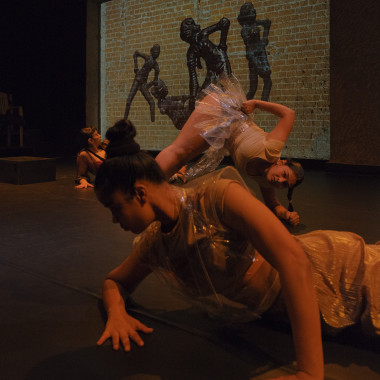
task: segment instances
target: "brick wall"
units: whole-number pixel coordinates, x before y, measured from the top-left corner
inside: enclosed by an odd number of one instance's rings
[[[231,22],[227,43],[229,57],[234,75],[239,79],[244,88],[248,90],[248,63],[245,57],[245,47],[240,34],[241,27],[237,20],[240,8],[244,1],[214,0],[189,0],[175,1],[153,0],[136,1],[132,0],[114,0],[102,4],[102,17],[103,65],[101,70],[102,80],[102,130],[110,126],[124,115],[125,103],[134,78],[133,65],[133,54],[136,49],[148,55],[153,44],[158,43],[161,47],[161,53],[158,61],[160,68],[160,77],[168,86],[170,95],[180,95],[188,93],[188,73],[186,63],[186,55],[188,44],[182,41],[179,36],[180,22],[187,17],[191,17],[204,28],[219,21],[220,17],[228,17]],[[330,131],[329,91],[329,0],[316,1],[312,0],[295,1],[269,0],[253,3],[257,12],[257,19],[268,18],[272,21],[267,52],[272,71],[272,87],[270,101],[284,104],[296,111],[296,121],[292,132],[283,151],[283,155],[299,158],[328,159],[330,148],[329,137]],[[150,122],[149,106],[139,91],[133,100],[129,117],[136,125],[138,132],[138,140],[144,149],[160,150],[172,142],[178,133],[167,116],[160,114],[156,107],[156,122]],[[255,120],[263,128],[268,131],[275,126],[276,118],[264,113],[255,113]],[[259,78],[259,87],[255,97],[259,99],[261,95],[262,82]],[[203,82],[204,72],[199,72],[199,83]],[[210,38],[218,42],[218,33]],[[144,60],[139,60],[139,67]]]

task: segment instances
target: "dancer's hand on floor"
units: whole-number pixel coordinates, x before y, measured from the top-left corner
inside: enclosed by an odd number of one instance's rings
[[[125,313],[110,314],[104,331],[97,343],[97,345],[102,345],[107,339],[111,338],[112,344],[114,350],[118,350],[121,342],[123,347],[125,351],[130,351],[131,347],[131,340],[135,342],[139,346],[143,346],[144,343],[137,331],[140,331],[144,333],[149,333],[153,332],[153,329],[148,327],[136,319]]]
[[[275,213],[277,216],[279,218],[294,226],[298,225],[300,220],[299,214],[296,212],[295,211],[291,212],[281,205],[277,205],[275,209]]]
[[[286,221],[289,223],[294,226],[298,225],[299,223],[300,218],[298,213],[296,212],[289,212],[289,211],[287,212]]]
[[[76,189],[89,188],[87,187],[92,188],[95,186],[93,185],[84,179],[82,179],[79,184],[75,186]]]

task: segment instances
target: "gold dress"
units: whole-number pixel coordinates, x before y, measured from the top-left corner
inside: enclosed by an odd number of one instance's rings
[[[211,314],[227,319],[241,321],[252,320],[270,309],[278,297],[281,287],[277,271],[263,258],[247,239],[223,224],[223,199],[225,190],[232,181],[245,185],[237,171],[230,166],[192,181],[187,188],[176,188],[179,206],[179,218],[174,228],[168,233],[162,233],[159,222],[152,223],[137,239],[135,246],[142,262],[148,265],[190,300],[207,309]],[[339,329],[360,321],[368,333],[380,334],[380,277],[375,274],[380,272],[380,245],[366,245],[362,238],[353,233],[332,231],[315,231],[307,234],[295,236],[312,263],[314,281],[320,309],[324,322],[333,329]]]
[[[332,332],[361,321],[361,326],[367,335],[380,334],[380,244],[366,244],[362,237],[354,233],[342,231],[318,230],[306,234],[295,236],[312,263],[313,277],[321,315]]]

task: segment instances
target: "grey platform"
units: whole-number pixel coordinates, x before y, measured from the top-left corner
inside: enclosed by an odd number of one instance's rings
[[[6,157],[0,158],[0,182],[22,185],[41,182],[54,181],[56,178],[56,166],[54,158],[48,158],[28,156],[18,156],[14,157]]]

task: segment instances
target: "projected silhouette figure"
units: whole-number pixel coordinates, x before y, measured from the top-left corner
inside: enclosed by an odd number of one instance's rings
[[[246,96],[248,100],[253,98],[257,90],[259,75],[263,80],[263,88],[261,100],[268,101],[272,85],[270,65],[267,58],[266,47],[268,44],[268,38],[271,22],[269,19],[259,20],[256,19],[256,11],[252,3],[248,2],[241,6],[240,13],[237,19],[241,26],[242,26],[241,33],[242,38],[246,47],[246,57],[248,61],[250,85],[249,90]],[[260,25],[263,29],[263,35],[260,39],[261,30]]]
[[[195,104],[195,99],[199,90],[199,86],[196,69],[202,69],[201,58],[205,61],[207,71],[205,79],[201,89],[205,88],[211,83],[219,79],[220,74],[225,73],[229,75],[232,73],[230,63],[227,54],[227,38],[230,22],[227,18],[223,18],[217,23],[201,30],[200,25],[197,25],[192,18],[187,18],[181,22],[180,35],[181,39],[190,45],[187,52],[187,64],[189,72],[189,87],[190,93],[189,108],[193,111]],[[209,40],[209,35],[217,31],[221,31],[219,46]]]
[[[150,111],[151,121],[154,122],[155,120],[155,103],[153,98],[149,91],[149,86],[147,83],[148,78],[151,71],[154,70],[155,73],[153,83],[157,83],[159,72],[159,66],[156,60],[160,54],[160,45],[156,44],[150,49],[150,55],[147,55],[136,50],[133,56],[134,62],[134,67],[135,77],[130,90],[126,103],[124,118],[127,119],[130,111],[131,104],[138,90],[140,90],[144,97],[147,101],[150,107]],[[138,67],[138,57],[142,57],[145,61],[140,70]]]
[[[164,82],[159,78],[157,82],[151,89],[151,94],[158,100],[157,105],[161,113],[167,115],[172,121],[174,126],[179,130],[181,130],[191,113],[191,111],[187,103],[190,97],[189,95],[168,96],[168,89]]]

